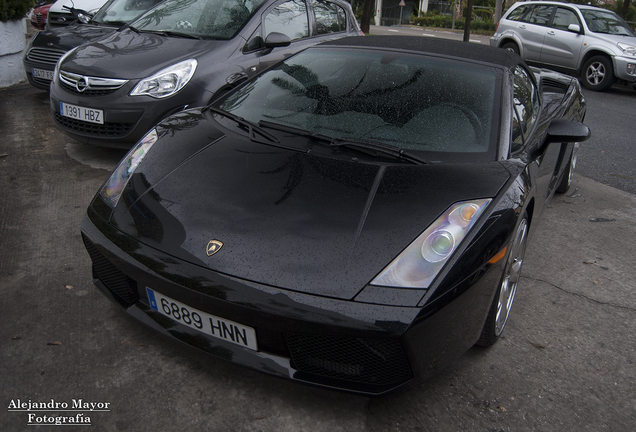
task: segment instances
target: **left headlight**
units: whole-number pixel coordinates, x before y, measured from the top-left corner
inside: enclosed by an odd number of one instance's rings
[[[117,204],[126,185],[139,164],[157,140],[158,136],[156,130],[153,129],[143,137],[122,160],[105,183],[99,193],[102,198],[112,207],[114,208]]]
[[[162,70],[150,77],[141,80],[130,93],[130,96],[136,96],[141,95],[150,96],[154,98],[165,98],[173,95],[183,88],[191,79],[196,69],[198,64],[196,59],[189,59],[166,68]]]
[[[382,271],[371,283],[371,285],[408,288],[428,288],[434,279],[464,238],[489,203],[492,199],[482,199],[457,203],[452,206],[432,224]]]
[[[617,44],[620,49],[622,50],[623,54],[632,56],[636,56],[636,46],[620,42],[620,43]]]

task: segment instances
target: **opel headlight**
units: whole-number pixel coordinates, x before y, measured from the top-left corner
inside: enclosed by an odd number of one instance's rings
[[[428,288],[434,279],[453,253],[455,252],[466,235],[485,208],[490,203],[491,199],[483,199],[457,203],[452,206],[386,267],[370,284],[374,285],[407,288]]]
[[[636,46],[627,44],[622,42],[621,42],[617,44],[620,49],[622,50],[623,54],[632,56],[636,56]]]
[[[150,77],[141,80],[130,93],[131,96],[143,95],[155,98],[166,98],[176,93],[184,87],[191,79],[197,67],[197,60],[193,59],[189,59],[166,68]]]
[[[139,164],[157,140],[158,136],[156,130],[154,128],[141,139],[122,160],[103,186],[99,193],[102,198],[112,207],[115,208],[125,187]]]

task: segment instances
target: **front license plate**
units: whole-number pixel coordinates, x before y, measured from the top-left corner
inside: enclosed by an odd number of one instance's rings
[[[35,78],[44,79],[49,81],[53,79],[53,71],[32,68],[32,76]]]
[[[257,344],[255,330],[250,327],[222,318],[207,313],[165,296],[158,292],[146,287],[148,297],[150,306],[158,312],[184,325],[209,335],[253,350],[257,350]]]
[[[103,117],[103,111],[67,104],[60,101],[60,115],[71,118],[88,122],[100,124],[104,124]]]

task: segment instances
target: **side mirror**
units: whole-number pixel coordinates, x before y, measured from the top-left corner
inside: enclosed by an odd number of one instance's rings
[[[548,127],[547,134],[546,143],[552,143],[556,142],[560,143],[577,142],[585,141],[590,138],[591,132],[587,126],[579,122],[563,119],[553,119]]]
[[[287,35],[277,32],[273,32],[268,34],[265,40],[264,44],[265,48],[273,49],[273,48],[290,46],[291,40]]]
[[[580,25],[576,24],[570,24],[568,27],[568,31],[571,32],[579,34],[581,32],[581,28]]]

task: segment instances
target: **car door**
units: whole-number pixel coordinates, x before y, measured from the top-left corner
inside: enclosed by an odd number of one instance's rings
[[[516,31],[520,37],[523,47],[523,58],[527,61],[532,61],[536,62],[540,61],[542,47],[545,39],[546,29],[550,22],[555,6],[551,5],[535,5],[532,9],[527,12],[516,25]]]
[[[534,149],[542,143],[538,139],[542,134],[536,133],[541,107],[539,92],[528,70],[518,64],[514,72],[514,90],[513,103],[514,109],[512,130],[513,152],[515,148],[525,147],[526,151]],[[535,180],[536,192],[535,196],[536,208],[541,211],[553,191],[552,181],[559,156],[561,145],[548,145],[543,149],[543,153],[528,167],[533,172],[532,176]]]
[[[567,29],[572,24],[578,25],[581,30],[583,27],[575,11],[569,8],[559,6],[556,10],[550,26],[546,31],[540,62],[549,65],[557,66],[572,69],[577,69],[579,59],[585,36],[580,32],[574,32]]]

